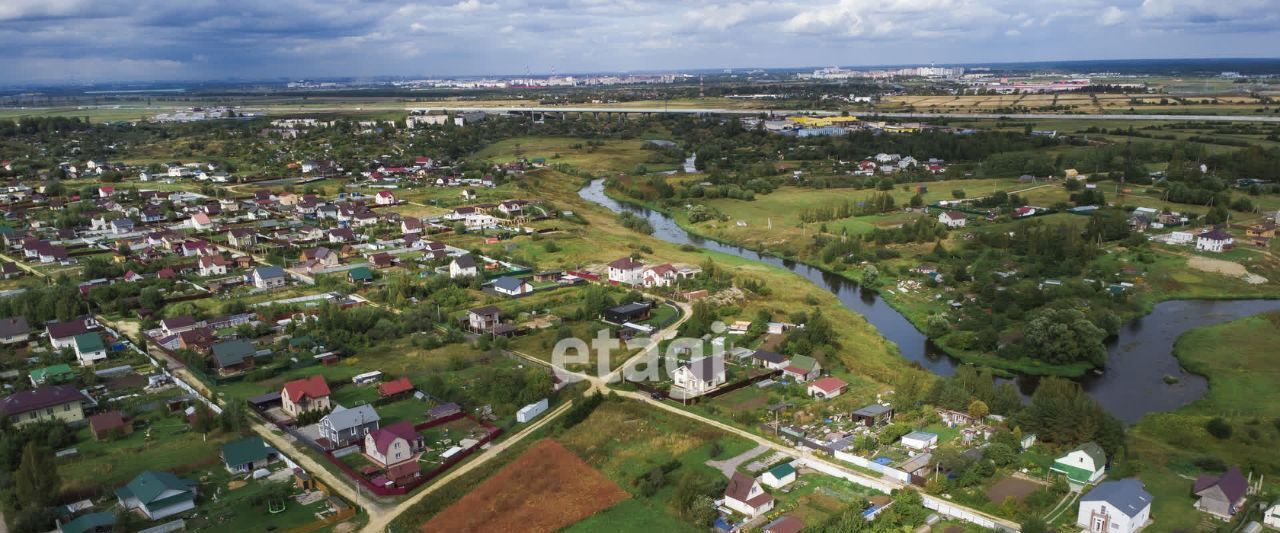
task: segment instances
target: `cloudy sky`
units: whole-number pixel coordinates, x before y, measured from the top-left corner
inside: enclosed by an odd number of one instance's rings
[[[0,82],[239,79],[396,75],[423,76],[745,67],[771,67],[1190,57],[1280,57],[1280,0],[779,0],[732,2],[685,0],[113,0],[0,0]]]

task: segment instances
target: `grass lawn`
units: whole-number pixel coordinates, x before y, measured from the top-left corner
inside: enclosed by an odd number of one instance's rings
[[[302,526],[317,521],[315,513],[327,508],[324,498],[305,506],[290,497],[284,500],[284,510],[277,513],[269,512],[265,505],[254,505],[250,500],[267,490],[271,481],[264,480],[249,481],[245,486],[230,490],[228,483],[234,479],[220,466],[208,471],[200,486],[201,495],[197,509],[200,516],[189,522],[188,527],[194,530],[206,529],[223,531],[286,530]],[[290,492],[291,496],[301,492],[295,489]],[[215,493],[218,500],[212,500]]]
[[[238,436],[217,432],[204,436],[190,432],[180,413],[170,415],[165,408],[164,399],[172,396],[166,396],[144,398],[141,403],[155,403],[153,411],[136,411],[135,419],[146,420],[150,425],[126,436],[107,441],[95,441],[87,426],[77,431],[77,454],[59,461],[59,473],[66,489],[81,489],[89,487],[112,488],[124,484],[146,469],[168,470],[218,459],[220,445]],[[131,408],[124,412],[135,413]]]

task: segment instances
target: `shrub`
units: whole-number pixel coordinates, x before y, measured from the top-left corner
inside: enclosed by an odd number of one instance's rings
[[[1209,434],[1218,439],[1221,440],[1229,439],[1232,435],[1233,429],[1229,422],[1221,417],[1215,417],[1208,422],[1205,427]]]

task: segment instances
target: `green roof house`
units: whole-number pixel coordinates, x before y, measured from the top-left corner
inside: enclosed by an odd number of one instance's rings
[[[798,473],[790,463],[783,463],[772,468],[761,475],[760,482],[765,485],[772,488],[780,488],[789,484],[795,481]]]
[[[115,517],[114,513],[104,511],[85,514],[78,517],[65,523],[60,523],[58,529],[59,533],[88,533],[111,532],[115,523]]]
[[[94,331],[77,335],[73,339],[73,346],[75,353],[81,364],[87,366],[92,365],[107,358],[106,348],[100,335]]]
[[[33,370],[28,374],[33,386],[38,386],[46,384],[56,384],[71,380],[75,377],[75,372],[66,364],[59,364]]]
[[[1079,484],[1092,484],[1102,477],[1105,470],[1106,460],[1105,452],[1096,443],[1090,442],[1082,445],[1063,456],[1056,459],[1051,467],[1051,471],[1066,475],[1069,481]]]
[[[348,271],[348,281],[353,284],[358,283],[368,283],[373,281],[373,273],[368,267],[360,266],[352,269]]]
[[[194,501],[197,494],[197,482],[182,479],[171,473],[167,472],[147,470],[140,474],[126,485],[116,490],[116,495],[121,506],[128,510],[136,509],[149,519],[156,520],[188,511],[196,507]]]
[[[244,368],[252,367],[257,349],[253,344],[243,339],[237,339],[218,343],[211,346],[212,356],[217,369],[225,373]]]
[[[797,355],[792,357],[786,364],[783,369],[784,375],[795,379],[799,382],[805,382],[818,378],[821,372],[821,365],[812,357],[801,355]]]
[[[260,436],[251,436],[224,444],[221,450],[221,456],[228,471],[232,473],[239,473],[250,472],[259,468],[264,468],[279,457],[277,451],[268,446]]]

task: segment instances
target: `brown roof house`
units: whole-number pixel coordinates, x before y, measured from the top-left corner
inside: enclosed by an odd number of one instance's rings
[[[1238,468],[1232,467],[1220,476],[1202,475],[1195,480],[1192,492],[1198,499],[1194,506],[1199,510],[1221,519],[1228,520],[1232,518],[1236,512],[1243,509],[1248,493],[1248,482]]]
[[[103,441],[128,435],[132,432],[132,425],[127,422],[119,411],[109,411],[111,412],[100,413],[89,418],[89,424],[92,435],[96,441]]]
[[[756,479],[740,472],[734,472],[725,491],[725,506],[732,510],[750,517],[755,517],[767,512],[773,508],[775,502],[773,497],[767,493]]]

